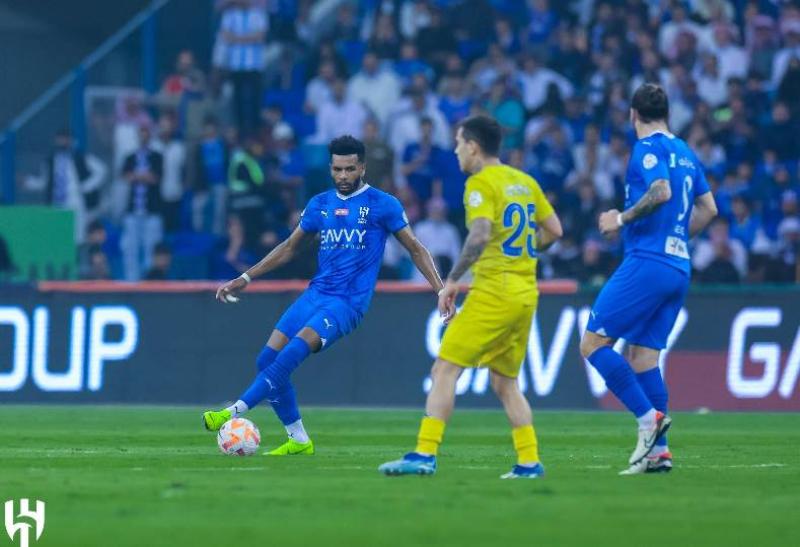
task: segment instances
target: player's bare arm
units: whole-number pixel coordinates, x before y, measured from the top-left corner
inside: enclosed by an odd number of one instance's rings
[[[439,304],[440,310],[443,306],[449,309],[455,306],[455,299],[458,293],[458,281],[480,257],[489,241],[491,236],[492,225],[490,220],[485,218],[477,218],[471,223],[469,232],[458,260],[451,271],[439,296]]]
[[[315,238],[314,234],[305,231],[298,226],[286,240],[282,242],[271,251],[260,261],[241,276],[229,281],[218,288],[216,295],[217,300],[224,303],[235,302],[235,300],[228,300],[228,296],[234,296],[246,288],[250,279],[254,279],[287,263],[293,259],[297,253]]]
[[[560,220],[557,215],[553,213],[539,223],[539,229],[537,235],[537,251],[543,251],[550,247],[555,241],[563,236],[563,229]]]
[[[653,182],[639,201],[630,208],[622,212],[614,209],[601,214],[599,220],[599,228],[602,234],[609,234],[615,232],[621,228],[623,224],[628,223],[645,216],[653,212],[661,205],[666,202],[671,198],[672,194],[669,181],[665,179],[660,179]]]
[[[418,240],[410,227],[407,226],[393,234],[409,253],[416,267],[423,275],[437,294],[443,289],[444,285],[434,263],[432,256],[426,247]],[[439,307],[440,314],[446,321],[455,314],[455,305],[453,300],[450,307]]]
[[[712,192],[706,192],[706,193],[696,197],[694,202],[694,206],[691,213],[689,228],[689,236],[693,237],[702,231],[718,214],[718,210]]]

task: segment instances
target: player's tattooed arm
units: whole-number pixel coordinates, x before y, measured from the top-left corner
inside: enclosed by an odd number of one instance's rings
[[[689,236],[693,237],[700,232],[718,215],[718,211],[712,192],[708,192],[696,197],[690,218],[689,229]]]
[[[484,218],[478,218],[471,223],[469,233],[465,242],[460,256],[453,268],[448,277],[448,282],[457,282],[478,259],[483,252],[491,236],[491,220]]]
[[[672,194],[670,185],[668,180],[664,179],[659,179],[652,183],[649,188],[641,198],[630,208],[624,211],[620,215],[623,223],[628,223],[651,213],[662,204],[666,202],[670,199]]]
[[[416,237],[409,225],[393,234],[409,253],[416,267],[423,275],[437,293],[442,289],[444,285],[439,273],[436,268],[435,263],[429,251]]]

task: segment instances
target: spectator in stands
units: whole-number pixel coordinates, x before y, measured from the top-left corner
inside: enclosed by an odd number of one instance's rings
[[[773,68],[773,61],[777,52],[780,37],[772,18],[763,14],[752,15],[747,34],[747,49],[749,53],[751,73],[755,75],[761,80],[770,81]]]
[[[508,18],[501,16],[495,19],[494,24],[494,41],[498,44],[505,54],[510,56],[518,54],[521,50],[521,44],[517,33]]]
[[[363,127],[368,115],[366,110],[362,104],[348,97],[345,81],[340,78],[333,82],[331,98],[320,105],[317,115],[317,133],[314,139],[316,143],[325,144],[337,137],[343,135],[351,135],[359,139],[363,136]]]
[[[436,145],[433,141],[433,121],[427,117],[422,117],[420,124],[421,135],[419,141],[410,143],[406,146],[402,158],[403,163],[401,173],[415,194],[419,203],[424,204],[435,194],[440,195],[441,187],[438,170],[444,150]]]
[[[507,57],[498,44],[489,44],[487,55],[475,61],[472,65],[469,72],[468,78],[475,87],[478,94],[489,93],[492,84],[500,77],[511,77],[516,73],[517,66],[513,59]]]
[[[163,175],[163,156],[152,148],[150,131],[147,126],[141,126],[139,132],[139,148],[126,158],[122,170],[123,177],[129,185],[128,211],[124,218],[121,246],[123,253],[125,279],[129,281],[138,281],[151,266],[154,248],[162,240],[164,227],[162,212],[161,184]]]
[[[55,137],[53,150],[44,162],[39,175],[26,177],[25,185],[28,190],[43,192],[45,203],[55,208],[70,210],[74,212],[74,237],[77,244],[81,244],[85,240],[87,226],[98,216],[102,189],[108,172],[106,165],[96,157],[90,154],[85,154],[76,148],[72,135],[66,128],[58,131]]]
[[[555,10],[551,6],[549,0],[530,0],[528,3],[528,26],[522,34],[523,38],[523,43],[534,47],[541,46],[548,40],[551,34],[557,26],[558,22],[558,16]]]
[[[597,126],[591,124],[584,127],[583,142],[574,146],[572,150],[574,168],[569,175],[566,183],[568,187],[574,186],[580,181],[590,181],[600,199],[606,201],[612,201],[615,195],[615,191],[612,172],[610,171],[611,163],[609,156],[609,147],[600,141],[600,135]]]
[[[83,280],[97,281],[112,280],[112,275],[108,257],[104,251],[98,246],[92,246],[88,251],[88,267],[80,273],[80,278]]]
[[[782,102],[776,102],[772,109],[771,120],[762,129],[759,140],[763,147],[775,151],[779,161],[785,161],[797,158],[800,153],[800,144],[797,137],[800,132],[800,127],[796,120],[792,119],[790,110],[786,104]]]
[[[164,99],[177,103],[185,94],[194,95],[201,95],[205,92],[206,86],[206,81],[204,73],[197,67],[194,55],[191,50],[185,49],[178,53],[175,66],[175,71],[166,78],[163,83],[161,89],[161,94]]]
[[[305,161],[302,152],[296,145],[294,131],[286,122],[279,122],[273,127],[271,135],[273,144],[270,154],[273,158],[274,168],[269,175],[271,180],[279,185],[286,194],[287,200],[293,208],[304,205],[299,202],[302,195],[303,176],[306,170]]]
[[[750,200],[742,194],[737,194],[732,201],[732,216],[730,228],[730,236],[743,244],[746,250],[752,250],[757,236],[762,230],[760,219],[752,213]]]
[[[778,228],[778,242],[776,255],[768,266],[765,281],[774,282],[795,283],[800,282],[800,262],[797,258],[800,254],[800,218],[795,214],[783,219]]]
[[[162,242],[155,246],[152,265],[145,277],[146,280],[155,280],[160,281],[172,279],[171,266],[172,268],[172,252],[169,245]]]
[[[723,217],[717,217],[708,228],[709,238],[698,242],[692,258],[692,265],[698,272],[698,281],[705,283],[713,283],[736,284],[741,282],[747,274],[747,251],[740,241],[729,238],[729,222]]]
[[[368,44],[369,49],[375,52],[378,57],[383,60],[393,60],[398,57],[400,49],[400,39],[395,26],[392,16],[388,13],[380,13],[377,18],[374,32]]]
[[[101,220],[94,220],[88,226],[85,241],[78,248],[78,276],[82,279],[109,279],[119,277],[119,265],[120,251],[114,239],[110,237],[106,226]],[[103,254],[102,258],[94,255]]]
[[[305,110],[315,114],[322,105],[331,100],[333,93],[333,88],[334,84],[337,79],[337,71],[334,63],[330,61],[326,61],[320,64],[316,76],[309,81],[306,87],[305,104]]]
[[[426,205],[427,215],[426,219],[419,222],[414,226],[414,232],[422,244],[430,251],[439,272],[443,276],[447,276],[460,255],[461,249],[461,239],[458,229],[447,221],[447,206],[443,199],[436,197],[429,200]],[[412,275],[412,280],[420,282],[425,282],[424,276],[416,270]]]
[[[746,51],[735,43],[736,30],[732,25],[726,22],[718,22],[713,25],[710,37],[704,47],[708,51],[717,59],[719,72],[722,78],[726,80],[733,77],[743,78],[747,75],[749,68],[749,58]]]
[[[562,99],[570,97],[573,93],[572,84],[565,78],[556,72],[543,66],[538,58],[534,55],[527,55],[523,61],[522,70],[517,74],[522,91],[523,104],[529,113],[533,113],[546,103],[548,88],[552,83],[556,86]]]
[[[694,75],[697,85],[697,91],[701,99],[714,108],[726,103],[728,99],[728,80],[719,70],[717,57],[713,54],[708,53],[701,57],[701,67],[697,69]]]
[[[784,42],[784,47],[779,50],[775,55],[773,59],[771,81],[773,88],[777,89],[783,79],[792,59],[800,58],[800,20],[788,20],[783,22],[782,26]]]
[[[250,249],[255,247],[257,239],[263,228],[263,220],[268,191],[266,177],[263,165],[265,149],[262,143],[255,135],[250,135],[245,138],[245,146],[232,154],[228,172],[228,181],[229,211],[238,217],[243,229],[244,245]]]
[[[366,167],[365,177],[369,184],[387,192],[392,191],[394,184],[393,180],[394,158],[394,153],[387,143],[381,137],[378,122],[370,117],[365,124],[364,129],[364,137],[363,141],[366,149],[365,161]]]
[[[438,105],[438,109],[442,112],[448,123],[452,126],[456,125],[470,114],[473,103],[471,96],[467,92],[466,83],[462,75],[457,73],[447,75],[443,77],[440,84],[441,98]]]
[[[207,118],[204,124],[202,141],[197,144],[194,154],[195,162],[192,179],[194,191],[192,206],[192,225],[195,231],[209,231],[217,235],[222,235],[224,229],[227,204],[228,166],[230,153],[227,144],[220,134],[216,118]]]
[[[211,269],[210,274],[213,279],[230,279],[238,276],[257,262],[257,258],[247,249],[246,240],[245,226],[238,214],[231,214],[228,218],[226,228],[228,237],[223,240],[214,253],[211,260]]]
[[[158,135],[152,144],[152,149],[160,153],[163,158],[163,175],[161,179],[162,216],[164,220],[164,228],[167,233],[176,232],[180,227],[181,205],[184,192],[186,149],[183,141],[178,138],[177,131],[177,118],[171,113],[164,113],[158,121]]]
[[[421,58],[439,72],[443,70],[446,60],[449,55],[457,52],[457,42],[451,27],[443,19],[442,12],[436,8],[430,7],[429,18],[428,24],[419,29],[416,38],[416,42]]]
[[[508,85],[505,77],[499,77],[492,85],[487,99],[483,104],[483,109],[500,123],[504,131],[504,135],[502,143],[503,147],[507,149],[519,147],[522,143],[524,137],[525,117],[525,109],[522,104],[514,95]]]
[[[223,6],[213,54],[214,67],[223,70],[233,87],[234,110],[238,127],[244,133],[255,131],[261,102],[262,74],[265,68],[265,40],[268,27],[268,19],[264,4],[258,0],[223,0]]]
[[[429,81],[433,79],[434,73],[432,67],[420,58],[416,43],[409,41],[402,43],[400,51],[400,57],[394,64],[394,70],[405,85],[409,85],[413,76],[417,74],[423,74]]]
[[[381,68],[379,58],[375,52],[369,51],[363,56],[361,70],[350,79],[348,86],[348,98],[365,106],[378,121],[381,125],[385,124],[392,109],[400,97],[400,80],[391,68]]]

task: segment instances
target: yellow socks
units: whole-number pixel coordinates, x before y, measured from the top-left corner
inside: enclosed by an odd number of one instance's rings
[[[416,452],[435,456],[442,441],[444,429],[446,425],[444,421],[434,417],[424,416],[421,422],[417,441]]]
[[[517,454],[517,460],[518,464],[526,464],[539,462],[538,444],[533,425],[524,426],[512,429],[512,434],[513,444]]]

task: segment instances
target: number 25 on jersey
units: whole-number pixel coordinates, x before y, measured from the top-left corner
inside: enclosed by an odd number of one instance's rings
[[[515,257],[521,256],[523,252],[523,246],[522,242],[518,241],[521,235],[525,232],[525,249],[529,257],[534,258],[538,256],[535,246],[536,229],[537,227],[534,217],[535,209],[535,204],[527,204],[527,210],[520,203],[513,203],[507,206],[503,214],[503,224],[505,228],[513,228],[513,232],[502,244],[503,253],[508,256]]]

